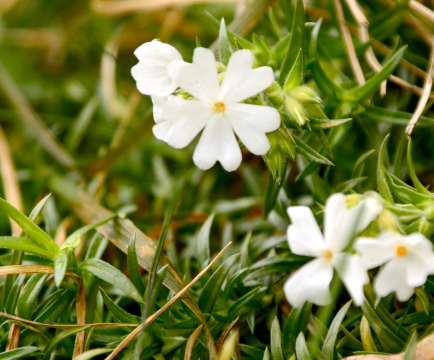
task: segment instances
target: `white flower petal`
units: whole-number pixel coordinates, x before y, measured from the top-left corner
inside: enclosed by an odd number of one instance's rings
[[[364,295],[363,286],[369,282],[369,278],[366,269],[363,265],[360,259],[360,256],[351,254],[341,253],[336,256],[334,263],[334,265],[342,281],[353,299],[356,306],[360,306],[364,300]]]
[[[211,114],[208,107],[207,107],[200,101],[187,100],[178,97],[163,103],[163,108],[162,117],[168,121],[173,122],[171,126],[163,140],[175,148],[182,148],[188,145],[206,125],[210,119]]]
[[[153,126],[152,130],[155,137],[160,140],[164,140],[173,124],[171,121],[162,121]]]
[[[355,248],[360,254],[362,264],[368,269],[371,269],[379,266],[394,258],[396,252],[394,243],[393,239],[387,239],[390,234],[386,233],[380,239],[376,239],[364,237],[357,238],[355,241]]]
[[[170,45],[165,43],[160,42],[160,41],[156,39],[154,40],[143,44],[137,48],[134,52],[135,56],[140,60],[138,61],[161,62],[168,63],[172,61],[178,60],[182,60],[182,56],[177,49]]]
[[[405,263],[402,258],[395,257],[382,268],[374,281],[374,288],[378,296],[383,297],[391,293],[392,292],[396,292],[397,296],[400,301],[405,301],[409,299],[414,292],[414,288],[408,285],[406,281],[406,268]]]
[[[193,162],[201,169],[206,170],[211,168],[218,160],[226,171],[233,171],[237,169],[241,163],[242,158],[241,151],[230,124],[221,116],[214,115],[209,121],[203,132],[193,155]]]
[[[310,208],[303,206],[290,206],[287,210],[289,216],[291,220],[292,224],[288,229],[288,243],[290,248],[293,253],[302,255],[313,256],[319,256],[321,252],[325,247],[325,243],[321,232]],[[296,229],[296,231],[289,229]]]
[[[234,103],[242,101],[261,92],[270,86],[274,80],[273,70],[267,66],[262,67],[252,70],[253,60],[253,53],[249,50],[240,50],[233,53],[229,61],[226,73],[222,83],[221,92],[222,98],[228,103]]]
[[[280,124],[280,116],[277,110],[273,108],[265,106],[244,104],[237,104],[228,106],[224,113],[225,118],[228,120],[238,137],[249,150],[256,155],[264,155],[270,149],[270,143],[265,133],[276,130]]]
[[[410,252],[405,256],[406,266],[406,270],[407,274],[406,279],[409,286],[416,287],[424,285],[430,272],[430,268],[419,256],[415,254]]]
[[[310,241],[303,236],[295,225],[289,225],[287,232],[287,237],[290,248],[292,253],[305,256],[317,257],[321,255],[321,251],[322,249],[317,246],[317,244]]]
[[[341,192],[330,196],[326,201],[324,219],[324,236],[326,244],[337,253],[343,250],[348,244],[350,234],[350,230],[347,217],[348,217],[348,211],[345,197]]]
[[[219,99],[219,85],[217,68],[215,62],[215,58],[214,54],[211,50],[199,47],[194,50],[193,60],[192,64],[185,62],[174,62],[169,68],[169,73],[170,75],[180,87],[184,89],[198,99],[211,104]]]
[[[357,206],[350,210],[350,214],[352,211],[356,213],[359,207],[364,207],[360,214],[356,223],[357,223],[355,233],[359,233],[365,229],[374,219],[376,219],[383,209],[381,202],[376,198],[372,196],[368,196],[360,202]]]
[[[134,79],[136,80],[138,89],[141,93],[148,95],[166,96],[172,93],[177,87],[168,72],[168,67],[172,62],[182,60],[181,54],[173,47],[155,40],[144,44],[135,50],[135,56],[139,59],[139,63],[133,67],[131,71]]]
[[[329,304],[331,300],[331,296],[329,288],[333,275],[333,266],[329,263],[325,263],[322,259],[317,259],[309,262],[296,271],[284,284],[284,292],[288,301],[292,306],[297,308],[302,306],[307,301],[320,306]]]

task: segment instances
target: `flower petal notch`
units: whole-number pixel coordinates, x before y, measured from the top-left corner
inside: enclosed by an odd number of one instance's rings
[[[167,96],[173,93],[178,86],[169,75],[169,66],[174,62],[183,60],[181,55],[175,48],[168,44],[163,43],[158,40],[153,40],[153,41],[145,43],[138,47],[134,53],[139,61],[131,70],[132,75],[136,82],[138,90],[143,94],[148,95],[161,96]]]

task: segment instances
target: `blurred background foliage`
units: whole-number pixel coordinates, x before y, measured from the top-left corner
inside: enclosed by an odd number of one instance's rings
[[[224,172],[219,164],[205,172],[193,167],[191,146],[179,151],[152,137],[151,99],[138,93],[129,70],[137,61],[133,52],[139,45],[156,38],[174,45],[188,62],[197,43],[216,50],[220,19],[224,17],[229,31],[252,42],[259,64],[276,64],[267,47],[281,42],[296,21],[295,2],[263,0],[238,1],[148,0],[1,0],[0,5],[0,158],[2,182],[1,196],[27,215],[47,194],[53,191],[39,215],[33,218],[60,246],[75,229],[109,216],[105,209],[128,215],[136,227],[124,226],[130,236],[137,230],[138,238],[164,241],[164,251],[183,283],[189,283],[230,240],[234,242],[214,267],[193,286],[192,297],[209,321],[211,334],[221,351],[221,360],[231,357],[236,343],[238,359],[288,359],[296,353],[298,359],[307,359],[303,344],[306,334],[328,334],[319,356],[326,360],[360,351],[401,352],[413,329],[426,334],[433,319],[431,292],[423,292],[403,306],[388,296],[381,304],[379,321],[371,308],[350,310],[339,334],[349,295],[341,293],[333,313],[338,320],[330,324],[314,320],[309,304],[300,310],[292,310],[284,299],[281,283],[292,269],[307,261],[290,253],[284,235],[289,222],[284,209],[293,204],[312,205],[319,215],[327,196],[336,191],[361,193],[377,189],[378,168],[387,169],[403,181],[413,184],[405,157],[407,142],[404,130],[417,106],[424,85],[434,33],[432,3],[421,11],[415,0],[362,0],[358,1],[370,23],[368,40],[361,37],[349,0],[340,2],[366,81],[375,77],[371,63],[363,58],[370,45],[379,61],[387,62],[405,44],[408,48],[392,69],[385,96],[380,96],[377,84],[366,98],[347,98],[342,94],[359,87],[341,32],[343,27],[337,16],[336,1],[305,0],[307,55],[304,82],[319,91],[328,119],[352,118],[342,125],[311,132],[309,122],[293,132],[317,153],[308,158],[299,154],[289,160],[284,182],[275,186],[262,159],[243,150],[243,164],[235,173]],[[141,305],[134,291],[126,295],[115,287],[120,285],[92,269],[91,258],[102,259],[114,267],[107,270],[114,279],[120,275],[113,268],[131,276],[136,254],[125,255],[127,237],[108,227],[100,234],[90,231],[70,256],[68,269],[81,271],[85,281],[86,323],[103,322],[140,323]],[[37,275],[1,277],[2,311],[13,315],[21,297],[23,318],[41,322],[77,324],[80,282],[66,277],[57,290],[52,277]],[[25,349],[8,357],[68,358],[95,347],[108,354],[131,330],[127,327],[87,330],[83,347],[74,342],[77,331],[42,328],[18,328],[5,321],[0,329],[0,350]],[[142,357],[159,359],[208,358],[206,332],[193,336],[201,321],[185,304],[177,301],[145,335]],[[414,168],[423,186],[434,185],[433,93],[431,93],[412,138]],[[154,281],[152,310],[162,307],[175,292],[161,286],[165,273],[161,268]],[[414,221],[430,235],[431,217],[417,212],[427,198],[411,198],[413,219],[407,212],[403,221]],[[3,249],[0,255],[0,265],[19,264],[18,255]],[[377,168],[379,150],[387,133],[390,162],[383,151],[385,163]],[[25,254],[24,264],[52,265],[51,261]],[[160,239],[167,208],[174,211],[166,236]],[[1,235],[10,235],[9,219],[0,213]],[[151,270],[152,253],[139,254],[139,263]],[[24,282],[37,289],[31,296],[19,291]],[[318,152],[329,159],[335,166],[315,162]],[[131,359],[135,341],[118,358]],[[133,286],[143,295],[144,284],[136,279]],[[212,293],[213,286],[223,287],[220,292]],[[402,192],[394,200],[404,202]],[[92,352],[80,360],[99,355]],[[317,72],[319,63],[326,77]],[[317,349],[308,347],[317,359]],[[79,189],[88,195],[80,198]],[[15,227],[14,237],[22,232]],[[390,176],[385,180],[396,185]]]

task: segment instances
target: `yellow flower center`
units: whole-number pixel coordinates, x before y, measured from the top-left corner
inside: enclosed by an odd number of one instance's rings
[[[325,261],[328,262],[332,261],[333,257],[333,254],[331,250],[324,250],[323,255]]]
[[[399,256],[403,256],[407,254],[407,247],[405,245],[401,245],[396,248],[396,254]]]
[[[213,110],[217,113],[221,113],[225,111],[225,104],[222,102],[216,102],[213,107]]]

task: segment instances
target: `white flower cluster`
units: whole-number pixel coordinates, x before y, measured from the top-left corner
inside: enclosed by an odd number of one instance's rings
[[[156,124],[153,128],[154,136],[176,148],[185,148],[203,130],[193,156],[194,163],[200,168],[205,170],[211,168],[218,160],[226,171],[232,171],[238,168],[242,159],[241,151],[235,134],[252,154],[265,155],[271,146],[265,133],[276,130],[280,125],[280,115],[276,109],[266,106],[246,104],[241,102],[270,87],[274,80],[273,70],[268,66],[252,69],[254,57],[250,50],[241,50],[234,52],[229,61],[222,83],[220,81],[214,54],[211,50],[199,47],[194,50],[193,63],[183,61],[181,54],[170,45],[155,40],[144,44],[135,50],[135,54],[140,62],[132,68],[132,74],[141,93],[152,96],[154,107],[154,119]],[[189,99],[172,95],[179,86],[195,98]]]
[[[378,239],[361,237],[355,239],[352,248],[348,249],[352,238],[366,228],[382,211],[381,201],[373,197],[367,197],[352,209],[348,209],[344,194],[334,194],[326,202],[324,218],[324,236],[321,232],[310,209],[304,206],[294,206],[287,209],[292,223],[287,232],[289,247],[294,254],[315,257],[291,275],[284,285],[285,296],[293,307],[300,307],[307,301],[317,305],[327,305],[331,300],[330,285],[335,269],[352,297],[355,304],[360,306],[364,300],[363,286],[369,282],[367,270],[383,265],[374,281],[374,288],[378,296],[383,297],[395,291],[399,301],[407,301],[414,292],[414,288],[425,284],[428,274],[434,274],[434,255],[432,243],[420,233],[405,235],[389,231],[381,233]]]

